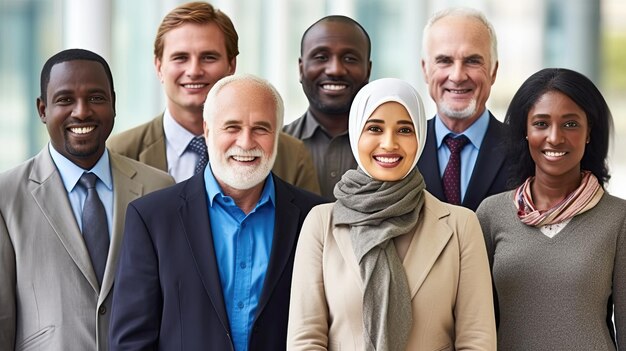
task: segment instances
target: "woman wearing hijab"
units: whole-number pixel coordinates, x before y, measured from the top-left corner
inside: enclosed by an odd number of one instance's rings
[[[416,164],[425,143],[426,123],[421,99],[413,87],[401,80],[388,78],[374,81],[363,87],[353,100],[349,120],[349,134],[352,150],[359,167],[344,174],[334,191],[337,202],[315,207],[306,218],[301,232],[294,263],[287,345],[288,350],[494,350],[496,341],[491,282],[484,241],[476,216],[467,209],[442,203],[426,191],[423,179]]]
[[[497,305],[499,309],[498,348],[502,350],[616,350],[611,312],[614,307],[617,345],[620,350],[626,347],[626,201],[610,195],[602,188],[609,178],[607,157],[612,121],[611,113],[603,97],[592,81],[581,74],[567,69],[549,68],[535,73],[524,82],[512,99],[505,120],[510,129],[510,154],[516,166],[515,190],[490,197],[481,204],[477,212],[484,233],[494,281]]]

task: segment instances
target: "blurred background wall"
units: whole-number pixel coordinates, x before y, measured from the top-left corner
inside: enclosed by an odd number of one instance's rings
[[[285,124],[304,113],[308,104],[298,80],[299,43],[303,31],[316,20],[328,14],[343,14],[358,20],[372,37],[372,78],[395,77],[411,81],[423,95],[428,115],[434,115],[435,108],[428,95],[420,67],[421,33],[426,20],[433,12],[449,6],[460,5],[473,7],[483,11],[495,27],[499,44],[499,72],[487,106],[502,121],[510,99],[521,83],[531,74],[544,67],[564,67],[577,70],[587,75],[599,86],[611,108],[615,122],[615,135],[610,162],[612,178],[608,189],[613,193],[626,199],[626,121],[626,2],[618,0],[530,0],[517,2],[490,0],[262,0],[215,0],[210,3],[231,16],[240,37],[239,73],[252,73],[270,80],[284,96],[286,110]],[[0,171],[8,169],[37,153],[48,140],[47,134],[37,115],[34,101],[39,94],[39,73],[45,60],[62,49],[80,47],[98,52],[108,60],[113,71],[117,97],[117,113],[115,133],[149,120],[164,109],[165,100],[153,66],[153,43],[157,27],[164,15],[177,5],[187,1],[165,0],[0,0]]]

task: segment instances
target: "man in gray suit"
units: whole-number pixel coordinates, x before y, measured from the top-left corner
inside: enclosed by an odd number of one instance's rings
[[[104,144],[113,127],[115,115],[115,95],[110,68],[103,58],[93,52],[73,48],[52,56],[44,65],[41,75],[41,95],[37,100],[37,108],[41,121],[46,125],[51,141],[39,154],[13,169],[0,174],[0,299],[0,350],[106,350],[113,281],[123,232],[125,211],[129,202],[147,193],[174,184],[173,179],[165,173],[130,159],[108,152]]]

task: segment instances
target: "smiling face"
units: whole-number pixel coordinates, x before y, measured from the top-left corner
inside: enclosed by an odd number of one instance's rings
[[[406,109],[400,104],[396,102],[386,102],[375,109],[365,124],[358,142],[358,148],[359,158],[364,169],[373,178],[380,181],[397,181],[405,177],[412,168],[417,153],[418,143],[414,125]]]
[[[342,114],[347,118],[351,104],[357,92],[368,82],[371,66],[368,55],[369,49],[367,38],[361,29],[355,24],[338,21],[321,21],[308,31],[302,41],[302,55],[299,60],[300,81],[315,116],[322,114],[331,115]]]
[[[205,123],[205,133],[207,140],[211,169],[223,190],[229,187],[240,190],[251,189],[256,186],[263,186],[265,178],[269,175],[276,156],[275,150],[277,141],[276,108],[272,94],[256,82],[236,81],[224,86],[215,97],[220,106],[214,106],[213,120]]]
[[[106,140],[111,133],[114,123],[115,112],[111,86],[104,68],[99,62],[86,60],[73,60],[56,64],[52,67],[48,84],[45,103],[41,98],[37,98],[37,108],[42,122],[46,124],[52,147],[65,157],[83,169],[91,169],[104,153]]]
[[[550,179],[565,183],[570,181],[577,182],[580,177],[581,168],[580,164],[585,151],[585,146],[589,139],[590,131],[586,114],[577,104],[564,94],[556,91],[549,91],[540,97],[529,112],[527,122],[527,135],[530,153],[535,165],[535,174],[538,179]]]
[[[200,24],[186,23],[167,32],[164,36],[164,48],[162,57],[154,59],[158,76],[164,87],[168,102],[168,108],[174,118],[189,113],[196,114],[200,121],[202,117],[202,107],[209,91],[216,81],[235,72],[236,64],[236,59],[229,60],[227,54],[224,35],[216,23]]]
[[[425,44],[425,56],[422,62],[422,69],[429,88],[430,95],[436,104],[439,116],[444,120],[466,120],[470,125],[484,112],[491,87],[495,81],[497,69],[497,63],[492,67],[490,36],[487,28],[477,19],[460,16],[448,16],[440,19],[431,26]]]

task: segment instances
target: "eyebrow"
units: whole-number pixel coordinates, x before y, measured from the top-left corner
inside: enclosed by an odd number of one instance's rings
[[[385,120],[379,119],[370,119],[366,121],[366,125],[368,123],[374,123],[385,124]],[[413,122],[410,120],[401,120],[396,122],[398,123],[396,124],[404,124],[413,125]]]
[[[76,95],[75,90],[66,89],[62,89],[62,90],[55,91],[52,96],[52,98],[55,98],[59,96],[66,95]],[[91,89],[87,89],[87,93],[90,94],[98,93],[106,95],[109,95],[107,91],[107,89],[99,88],[89,88]]]
[[[204,51],[202,51],[201,50],[200,55],[212,55],[221,56],[220,52],[216,50],[208,50]],[[191,55],[189,52],[185,51],[174,51],[176,52],[172,52],[168,57],[172,57],[184,55],[186,56],[190,56]]]
[[[268,129],[272,129],[272,126],[270,122],[266,121],[260,121],[254,123],[253,126],[260,126],[264,127]],[[223,124],[223,126],[240,125],[242,125],[242,122],[238,120],[226,120]]]

